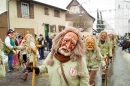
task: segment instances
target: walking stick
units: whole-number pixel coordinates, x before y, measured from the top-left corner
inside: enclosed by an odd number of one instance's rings
[[[27,45],[24,45],[28,47],[32,50],[33,50],[33,55],[34,53],[33,60],[33,67],[37,66],[36,65],[36,51],[37,49],[34,50],[35,49],[32,49],[33,48]],[[35,69],[33,69],[32,74],[32,86],[36,85],[35,84]]]
[[[106,60],[106,73],[105,71],[106,78],[105,76],[106,80],[106,86],[107,86],[108,80],[108,67],[109,57],[107,55]]]
[[[34,56],[33,57],[33,67],[37,66],[36,65],[36,50],[37,52],[36,40],[31,34],[27,34],[24,38],[24,40],[26,40],[25,44],[24,42],[25,46],[27,46],[30,50],[31,48],[31,52],[32,51]],[[35,69],[33,69],[32,74],[32,86],[36,85],[35,84]],[[32,43],[31,44],[31,42],[32,42]]]
[[[35,82],[35,69],[33,69],[32,76],[32,86],[34,86]],[[33,62],[33,67],[37,66],[36,65],[36,53],[34,53]]]

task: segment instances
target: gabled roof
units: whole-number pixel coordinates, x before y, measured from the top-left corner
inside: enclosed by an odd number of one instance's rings
[[[1,15],[6,12],[8,12],[6,10],[4,11],[0,11],[0,15]]]
[[[95,18],[88,13],[82,6],[81,3],[80,3],[76,0],[72,0],[66,8],[66,9],[71,5],[73,1],[76,1],[81,7],[90,17],[94,19],[95,22]]]
[[[44,3],[39,1],[33,0],[26,0],[29,1],[39,4],[51,7],[65,11],[67,11],[67,9],[60,8],[55,6]]]

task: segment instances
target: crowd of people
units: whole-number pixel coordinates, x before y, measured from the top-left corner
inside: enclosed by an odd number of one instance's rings
[[[28,33],[23,37],[19,35],[17,39],[16,35],[15,31],[14,31],[10,29],[7,33],[6,37],[5,38],[5,46],[12,50],[8,54],[7,52],[8,60],[8,71],[13,71],[14,68],[13,68],[12,64],[16,64],[14,60],[16,59],[17,61],[21,59],[21,53],[24,66],[23,74],[21,78],[22,80],[26,81],[29,72],[33,72],[35,69],[35,73],[40,75],[42,73],[48,73],[49,77],[50,86],[95,86],[95,79],[97,71],[101,66],[102,70],[102,81],[106,80],[107,82],[107,71],[109,64],[113,62],[113,60],[115,49],[117,42],[117,37],[116,35],[111,33],[109,34],[105,31],[101,31],[99,35],[95,36],[96,35],[90,35],[82,36],[82,33],[77,29],[73,27],[67,27],[67,28],[58,34],[53,36],[55,37],[54,38],[50,38],[49,34],[44,38],[42,34],[40,34],[38,38],[36,34],[34,35]],[[44,59],[42,65],[37,67],[36,63],[37,59],[36,59],[35,55],[37,55],[37,51],[40,56],[39,59]],[[47,47],[47,51],[51,51],[45,59],[44,55],[45,45]],[[17,50],[17,52],[13,52],[13,50]]]

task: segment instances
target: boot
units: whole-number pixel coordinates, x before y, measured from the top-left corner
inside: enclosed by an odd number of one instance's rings
[[[26,81],[28,76],[28,72],[25,72],[23,76],[23,77],[20,78],[24,81]]]
[[[102,74],[102,82],[106,81],[105,80],[105,74]]]

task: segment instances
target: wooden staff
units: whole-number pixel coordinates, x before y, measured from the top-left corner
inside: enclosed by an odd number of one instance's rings
[[[36,65],[36,50],[38,49],[35,49],[35,50],[28,45],[24,45],[30,48],[33,52],[34,53],[33,60],[33,67],[37,66]],[[36,85],[35,84],[35,69],[33,69],[32,74],[32,86]]]
[[[109,59],[108,55],[105,59],[106,65],[105,76],[106,82],[106,86],[107,86],[108,80],[108,65]]]
[[[34,86],[35,82],[35,69],[33,69],[32,76],[32,86]],[[34,53],[33,62],[33,67],[37,66],[36,65],[36,53]]]

